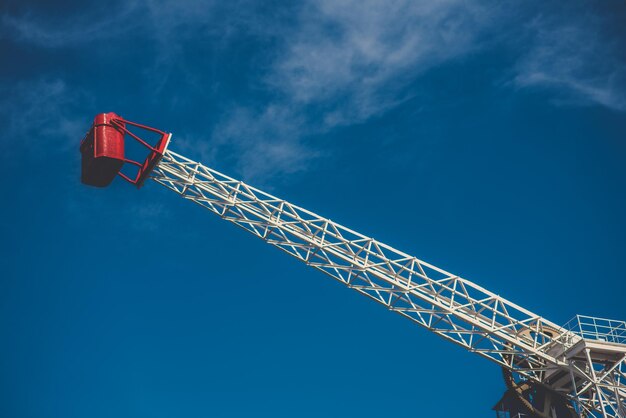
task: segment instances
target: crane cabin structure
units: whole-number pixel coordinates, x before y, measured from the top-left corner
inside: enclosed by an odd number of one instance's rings
[[[306,265],[320,271],[427,330],[475,354],[486,358],[502,368],[506,390],[502,398],[493,408],[498,418],[528,417],[551,418],[595,417],[626,418],[626,322],[578,315],[566,325],[559,325],[476,284],[305,209],[255,188],[181,155],[169,149],[171,134],[127,120],[113,113],[98,114],[80,145],[83,184],[104,188],[117,176],[140,188],[148,179],[199,205],[301,261]],[[125,154],[125,141],[134,141],[146,149],[144,161],[129,160]],[[156,135],[157,140],[151,143],[140,136],[142,131]],[[122,168],[129,165],[136,170],[133,176],[122,172]]]

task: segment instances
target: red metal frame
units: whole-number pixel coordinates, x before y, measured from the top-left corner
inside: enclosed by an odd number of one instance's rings
[[[148,177],[153,168],[161,159],[169,143],[171,134],[162,131],[151,127],[126,120],[120,117],[112,118],[110,123],[150,150],[150,152],[143,163],[125,158],[123,163],[128,163],[139,167],[136,175],[134,179],[131,178],[119,171],[118,175],[128,182],[135,185],[140,188]],[[137,128],[159,134],[161,136],[154,147],[141,138],[126,128],[127,125],[133,126]]]

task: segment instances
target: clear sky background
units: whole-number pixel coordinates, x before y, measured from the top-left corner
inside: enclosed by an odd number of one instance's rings
[[[294,2],[198,1],[3,1],[0,9],[0,171],[3,195],[0,216],[0,416],[9,418],[188,417],[356,417],[489,416],[504,387],[498,367],[431,334],[152,182],[139,191],[118,179],[107,190],[81,186],[79,142],[96,113],[114,111],[127,118],[173,132],[172,149],[471,280],[555,322],[564,323],[577,313],[626,320],[626,196],[626,9],[622,1],[574,2],[422,1],[298,1]]]

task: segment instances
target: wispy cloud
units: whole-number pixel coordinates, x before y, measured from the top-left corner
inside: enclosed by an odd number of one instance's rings
[[[229,113],[227,118],[218,126],[214,133],[214,139],[212,143],[212,154],[208,160],[223,159],[232,159],[245,177],[268,177],[278,174],[290,174],[295,173],[303,169],[308,161],[316,156],[316,152],[306,147],[302,141],[303,131],[309,130],[302,114],[282,105],[269,105],[260,112],[255,112],[246,108],[238,108]]]
[[[115,5],[101,4],[56,16],[50,16],[37,12],[36,8],[25,6],[21,12],[0,12],[0,38],[28,49],[32,46],[50,50],[74,48],[78,50],[89,48],[97,42],[106,41],[111,48],[130,45],[137,39],[146,40],[156,45],[152,59],[135,69],[145,74],[141,88],[153,94],[157,93],[170,73],[170,68],[179,62],[180,52],[179,45],[190,37],[216,30],[209,20],[215,1],[189,0],[172,1],[132,0]],[[4,151],[3,156],[8,158],[23,149],[27,149],[31,157],[36,157],[44,141],[62,147],[75,147],[77,139],[81,137],[93,114],[85,115],[81,110],[93,107],[95,91],[83,88],[69,80],[68,74],[57,73],[53,76],[44,73],[29,79],[0,80],[0,120],[4,121],[5,129],[0,144]]]
[[[31,13],[20,15],[3,14],[0,18],[0,34],[3,38],[7,38],[21,42],[33,44],[48,48],[71,47],[99,40],[115,38],[131,30],[136,24],[131,24],[131,19],[137,11],[137,2],[125,2],[119,7],[105,9],[106,5],[89,13],[77,16],[68,16],[62,20],[51,19]]]
[[[617,40],[602,34],[601,22],[596,19],[587,18],[584,22],[543,18],[534,19],[527,29],[531,32],[532,43],[529,50],[521,57],[516,66],[515,85],[522,88],[529,87],[551,89],[557,98],[556,103],[579,104],[598,104],[614,110],[622,111],[626,110],[626,64],[616,56],[624,45],[620,46]]]
[[[78,109],[89,103],[90,97],[84,92],[78,89],[70,89],[62,79],[43,79],[23,81],[15,84],[5,83],[0,85],[0,120],[3,120],[3,134],[0,140],[3,156],[9,158],[24,149],[36,157],[44,149],[57,149],[66,150],[71,147],[75,147],[77,139],[84,134],[86,123]]]
[[[449,0],[433,1],[395,0],[307,0],[268,14],[244,0],[226,3],[209,0],[132,0],[111,8],[107,5],[91,7],[66,18],[52,18],[30,13],[0,16],[0,37],[49,49],[82,47],[105,40],[120,46],[123,39],[140,39],[149,42],[154,51],[148,63],[135,69],[143,74],[141,89],[155,96],[168,85],[170,74],[177,74],[177,82],[206,93],[207,100],[213,100],[209,74],[198,74],[197,67],[186,67],[192,59],[186,45],[189,41],[210,43],[214,48],[228,50],[228,41],[246,36],[258,47],[252,53],[260,57],[245,76],[250,99],[233,103],[222,97],[212,138],[195,139],[193,131],[175,142],[175,148],[193,149],[208,161],[228,160],[246,177],[260,178],[299,172],[323,153],[308,145],[312,138],[342,127],[366,122],[385,113],[419,94],[414,82],[430,70],[485,48],[501,48],[517,58],[511,83],[518,88],[548,88],[561,103],[595,103],[617,110],[626,110],[626,71],[623,61],[614,56],[623,45],[608,41],[597,20],[583,24],[574,19],[580,14],[546,15],[533,19],[530,6],[521,13],[507,12],[499,3],[488,0]],[[79,136],[85,122],[74,118],[67,110],[74,107],[81,93],[56,77],[42,77],[38,79],[0,86],[4,97],[17,97],[12,102],[0,100],[0,108],[8,117],[13,136],[41,130],[44,137]],[[530,47],[520,48],[519,43],[509,41],[523,36],[530,38]],[[493,33],[506,34],[488,39]]]
[[[379,115],[409,98],[415,92],[405,89],[409,84],[429,69],[479,48],[479,39],[482,32],[495,19],[495,11],[486,4],[452,0],[436,2],[352,0],[344,1],[323,0],[304,4],[295,17],[296,23],[279,33],[279,50],[263,78],[262,87],[273,93],[273,99],[259,106],[248,106],[234,109],[215,130],[216,141],[219,146],[229,146],[239,151],[241,170],[245,173],[269,173],[292,172],[305,167],[308,161],[319,155],[306,147],[305,140],[309,136],[326,132],[334,128],[363,122]]]
[[[96,41],[135,37],[159,40],[168,39],[169,45],[188,36],[198,35],[197,29],[201,27],[208,33],[216,27],[209,24],[217,3],[213,0],[131,0],[112,5],[108,3],[102,3],[78,12],[65,14],[57,18],[39,14],[31,11],[18,14],[3,13],[0,17],[0,36],[6,38],[47,48],[64,48],[84,45]]]
[[[273,71],[268,77],[269,84],[284,93],[289,100],[299,104],[322,102],[327,109],[339,107],[343,117],[330,119],[330,125],[340,122],[355,123],[383,111],[402,97],[401,89],[425,71],[453,58],[463,55],[477,48],[477,38],[493,17],[491,10],[481,4],[454,0],[435,2],[420,2],[400,0],[386,2],[372,1],[336,1],[326,0],[317,2],[303,9],[297,31],[289,34],[284,48],[285,53],[276,60]],[[339,106],[334,106],[336,97],[343,97]]]

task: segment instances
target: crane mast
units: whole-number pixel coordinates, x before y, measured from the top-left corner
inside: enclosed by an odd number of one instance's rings
[[[324,273],[434,333],[500,365],[508,390],[495,408],[499,417],[532,416],[542,418],[600,417],[609,418],[626,418],[626,322],[579,316],[565,326],[558,325],[472,282],[398,250],[305,209],[278,198],[169,150],[171,134],[126,120],[113,113],[97,115],[92,126],[81,143],[82,163],[82,181],[90,186],[105,187],[118,175],[139,187],[149,178],[156,182],[242,228],[308,265]],[[124,150],[125,134],[149,149],[150,153],[143,163],[128,159]],[[153,146],[132,132],[129,127],[160,135],[159,141]],[[126,163],[139,167],[134,178],[120,171]]]

